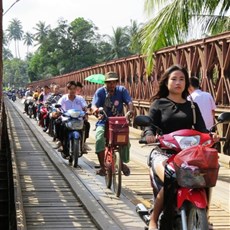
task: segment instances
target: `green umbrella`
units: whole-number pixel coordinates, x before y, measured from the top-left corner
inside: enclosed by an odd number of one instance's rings
[[[104,84],[105,79],[105,75],[101,74],[94,74],[92,75],[91,75],[85,78],[85,80],[86,80],[90,82],[100,84]]]

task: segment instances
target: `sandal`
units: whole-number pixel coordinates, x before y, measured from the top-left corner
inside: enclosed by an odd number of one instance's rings
[[[124,164],[122,166],[122,171],[125,176],[129,176],[130,174],[130,170],[128,166]]]
[[[101,170],[97,170],[96,173],[97,175],[104,176],[106,175],[106,171],[103,169],[99,169]]]

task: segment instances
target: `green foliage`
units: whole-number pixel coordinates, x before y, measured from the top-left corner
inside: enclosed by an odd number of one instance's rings
[[[108,36],[109,43],[111,44],[111,48],[110,52],[109,57],[110,60],[128,56],[132,54],[131,53],[129,47],[130,42],[130,38],[126,32],[127,32],[127,28],[126,27],[122,28],[123,27],[119,27],[115,29],[113,27],[113,36]]]
[[[8,58],[8,60],[13,58],[13,55],[9,49],[5,47],[3,47],[3,60],[7,60]]]
[[[69,32],[73,40],[76,44],[80,43],[83,41],[90,41],[94,38],[95,32],[96,28],[97,29],[93,23],[85,20],[84,18],[76,18],[75,20],[70,23],[70,25]]]
[[[33,39],[33,34],[29,32],[26,32],[23,37],[24,43],[27,47],[27,55],[29,52],[29,47],[33,45],[34,37]]]
[[[139,53],[140,51],[139,33],[140,27],[135,21],[131,21],[131,26],[119,27],[113,30],[113,36],[103,35],[97,34],[97,27],[92,22],[80,17],[76,19],[69,24],[63,19],[59,19],[58,24],[56,28],[51,29],[50,25],[47,25],[43,22],[39,21],[34,28],[36,32],[33,34],[29,32],[26,32],[23,37],[24,45],[27,45],[27,57],[25,61],[27,64],[27,81],[35,81],[48,78],[62,74],[64,74],[107,61],[117,58],[125,57],[130,55]],[[12,57],[6,48],[7,42],[5,39],[4,52],[4,57],[9,60],[13,58]],[[32,54],[28,52],[29,46],[33,46],[37,48],[36,51]],[[8,37],[9,41],[13,37]],[[20,24],[20,20],[16,21]]]
[[[23,36],[23,32],[22,27],[20,20],[19,20],[15,18],[16,19],[12,19],[12,20],[6,31],[7,33],[7,38],[10,40],[14,40],[15,44],[15,52],[16,58],[20,58],[20,54],[19,50],[18,41],[20,41],[21,40]]]
[[[20,59],[16,58],[15,58],[11,60],[4,60],[3,65],[4,66],[3,71],[3,85],[8,86],[6,85],[10,84],[10,86],[21,87],[28,83],[27,66],[26,62]]]
[[[144,27],[141,33],[142,51],[143,54],[147,55],[147,72],[150,74],[153,68],[153,58],[154,52],[161,48],[168,46],[177,45],[181,43],[184,43],[191,39],[191,31],[195,32],[191,27],[195,21],[196,31],[200,29],[197,39],[203,36],[212,35],[229,30],[230,24],[230,19],[226,15],[230,7],[230,1],[228,0],[188,0],[174,0],[170,1],[166,0],[145,0],[145,10],[147,14],[152,16],[152,18]]]
[[[191,28],[193,22],[200,26],[198,29],[199,38],[230,30],[230,19],[228,15],[230,7],[230,0],[225,0],[145,0],[145,8],[146,12],[151,18],[147,24],[143,25],[131,20],[131,26],[113,28],[113,33],[111,36],[98,34],[96,26],[90,21],[88,21],[81,17],[75,19],[69,25],[65,19],[59,19],[57,27],[53,29],[44,22],[40,21],[34,26],[35,34],[28,32],[24,34],[20,20],[15,18],[11,21],[9,26],[3,35],[3,55],[6,81],[13,82],[11,75],[16,76],[16,85],[22,74],[27,74],[23,79],[26,81],[34,81],[47,78],[58,75],[67,73],[107,61],[128,56],[134,54],[143,54],[147,56],[147,74],[151,73],[154,65],[153,61],[155,51],[167,46],[176,45],[188,41],[193,31]],[[7,46],[13,40],[15,45],[15,50],[14,54],[16,58],[20,58],[19,48],[18,44],[22,39],[27,47],[27,57],[23,64],[16,65],[12,54]],[[37,49],[33,54],[29,53],[30,45]],[[23,68],[20,72],[18,68]],[[15,66],[15,72],[12,70]],[[24,68],[27,68],[25,72]]]
[[[140,34],[141,28],[143,25],[144,24],[139,24],[135,21],[131,20],[131,25],[130,27],[126,27],[130,41],[129,44],[130,42],[129,48],[132,54],[141,54],[141,49]]]

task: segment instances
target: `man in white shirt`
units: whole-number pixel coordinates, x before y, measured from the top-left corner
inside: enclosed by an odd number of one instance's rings
[[[74,81],[71,81],[67,83],[67,87],[68,93],[63,95],[58,101],[57,104],[61,105],[61,108],[65,111],[70,110],[68,109],[73,109],[86,111],[87,107],[87,104],[85,100],[82,96],[78,95],[76,95],[77,85],[78,84]],[[67,157],[68,153],[66,152],[67,136],[67,132],[65,126],[62,126],[62,125],[58,127],[56,125],[58,135],[58,139],[59,139],[62,145],[62,148],[59,149],[59,151],[63,152],[64,155],[62,155],[64,158]]]
[[[192,100],[191,99],[198,104],[200,110],[204,120],[206,127],[208,130],[213,126],[215,117],[215,111],[216,107],[215,102],[211,94],[207,92],[202,91],[199,87],[199,79],[196,77],[192,77],[188,80],[190,81],[190,85],[189,90],[190,96],[188,96],[188,100]]]
[[[71,95],[69,94],[65,94],[59,99],[57,104],[60,104],[63,110],[66,111],[70,109],[85,110],[87,106],[87,104],[85,100],[82,96],[78,95],[73,95],[76,97],[71,98]],[[71,87],[69,91],[72,91],[76,92]]]

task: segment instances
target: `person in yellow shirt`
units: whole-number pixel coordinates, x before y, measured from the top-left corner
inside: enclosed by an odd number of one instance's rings
[[[39,95],[41,94],[42,90],[40,86],[37,86],[33,94],[33,97],[35,101],[33,109],[34,118],[36,119],[37,117],[37,106]]]
[[[39,96],[41,92],[41,87],[39,86],[37,86],[33,94],[33,98],[37,101]]]

